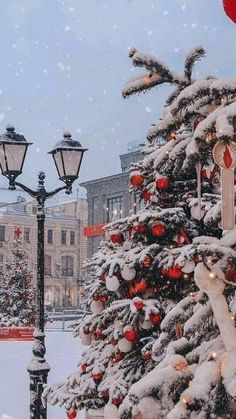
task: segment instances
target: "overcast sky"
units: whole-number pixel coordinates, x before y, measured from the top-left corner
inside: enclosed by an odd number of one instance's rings
[[[25,172],[21,179],[33,185],[36,181],[36,177],[38,169],[45,169],[48,179],[47,185],[55,186],[57,178],[50,156],[46,156],[46,152],[61,138],[64,130],[70,130],[75,138],[80,139],[82,144],[89,148],[82,166],[80,180],[83,181],[119,172],[119,154],[125,152],[129,141],[143,140],[150,124],[157,121],[165,98],[169,90],[166,85],[150,93],[125,100],[121,98],[121,90],[124,84],[134,73],[127,53],[129,46],[134,46],[140,51],[152,53],[168,63],[171,67],[181,71],[183,58],[188,49],[200,44],[207,48],[207,58],[197,66],[197,76],[212,74],[216,76],[234,75],[236,71],[236,26],[226,16],[223,10],[222,0],[19,0],[1,0],[0,29],[1,62],[0,69],[0,131],[4,132],[7,123],[13,123],[17,131],[24,133],[26,138],[34,143],[26,161]],[[0,186],[4,185],[1,178]]]

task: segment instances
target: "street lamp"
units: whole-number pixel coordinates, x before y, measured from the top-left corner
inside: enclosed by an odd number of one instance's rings
[[[35,327],[33,349],[33,357],[28,367],[28,371],[30,376],[30,419],[47,419],[47,409],[42,402],[42,393],[50,368],[45,358],[46,351],[45,346],[44,321],[44,233],[45,211],[45,204],[46,200],[63,190],[69,195],[72,191],[72,184],[78,178],[83,155],[87,149],[83,148],[79,142],[72,139],[71,134],[67,132],[63,135],[63,140],[56,144],[52,151],[48,152],[53,156],[59,178],[66,184],[52,191],[47,192],[44,185],[45,176],[45,172],[39,172],[38,177],[38,186],[36,190],[32,190],[23,184],[16,181],[16,179],[22,172],[28,146],[32,144],[27,141],[24,136],[15,132],[15,128],[9,124],[6,129],[6,133],[0,136],[0,165],[2,173],[9,181],[9,189],[14,190],[18,186],[31,196],[37,200],[37,230],[38,234],[37,247],[37,278],[36,299],[37,305]]]

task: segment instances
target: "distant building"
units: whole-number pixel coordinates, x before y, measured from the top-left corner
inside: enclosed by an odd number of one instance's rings
[[[137,208],[139,202],[135,194],[130,194],[129,189],[130,184],[129,179],[130,164],[142,160],[142,155],[140,149],[137,149],[137,143],[135,143],[135,148],[133,144],[129,147],[132,151],[119,156],[121,165],[121,173],[102,178],[81,183],[81,185],[87,189],[88,215],[88,226],[84,229],[84,233],[88,240],[88,257],[90,257],[96,252],[101,241],[104,235],[103,230],[103,226],[107,223],[118,218],[129,216],[131,210]]]
[[[78,284],[83,260],[87,258],[87,241],[83,234],[84,227],[87,223],[87,200],[74,198],[65,202],[57,202],[54,198],[49,201],[49,205],[46,208],[45,233],[45,301],[53,306],[76,306],[78,302]],[[9,256],[9,250],[10,242],[14,237],[16,227],[21,227],[23,239],[29,256],[29,267],[32,268],[34,281],[36,281],[37,243],[37,223],[36,219],[37,207],[36,201],[28,201],[23,191],[15,191],[15,200],[13,192],[1,189],[0,192],[0,223],[0,263],[2,271]],[[13,202],[7,202],[13,197]]]

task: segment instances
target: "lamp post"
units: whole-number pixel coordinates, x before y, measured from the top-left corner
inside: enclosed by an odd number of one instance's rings
[[[36,190],[33,190],[23,184],[16,181],[16,179],[22,172],[27,150],[32,143],[27,142],[23,135],[16,133],[14,126],[7,126],[6,131],[3,135],[0,135],[0,165],[2,173],[9,181],[9,189],[14,190],[18,186],[31,196],[37,200],[37,231],[38,235],[37,244],[37,271],[36,298],[37,306],[34,337],[33,348],[33,357],[27,369],[30,376],[30,419],[47,419],[47,408],[43,405],[42,398],[42,393],[50,368],[45,358],[46,349],[45,346],[44,321],[44,233],[45,211],[45,201],[64,189],[68,195],[72,192],[72,184],[78,178],[83,155],[87,149],[82,148],[81,144],[77,141],[73,140],[70,133],[65,133],[62,140],[56,144],[52,151],[49,152],[53,157],[59,177],[59,179],[66,184],[52,191],[47,192],[44,185],[45,176],[45,172],[39,172],[38,177],[38,186]]]

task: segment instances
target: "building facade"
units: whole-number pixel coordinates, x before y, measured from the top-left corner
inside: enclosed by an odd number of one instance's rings
[[[81,186],[85,187],[87,191],[88,213],[88,225],[84,230],[84,234],[88,241],[88,257],[91,257],[97,250],[100,243],[104,236],[103,227],[105,224],[115,219],[125,217],[129,215],[131,210],[139,209],[140,204],[135,194],[129,192],[129,188],[130,184],[129,179],[130,164],[142,160],[142,155],[139,149],[119,156],[121,165],[121,173],[106,177],[92,180],[87,182],[83,182]]]
[[[87,203],[85,199],[76,199],[61,203],[56,203],[52,201],[46,208],[45,231],[45,303],[52,306],[65,306],[63,307],[76,306],[78,303],[78,285],[80,277],[83,260],[87,258],[87,247],[86,238],[83,234],[84,227],[87,223]],[[10,251],[10,244],[14,238],[16,228],[20,228],[22,232],[22,236],[29,258],[29,268],[32,269],[34,281],[36,281],[37,247],[37,222],[36,218],[37,210],[37,206],[35,201],[27,202],[25,198],[18,192],[19,194],[15,202],[7,203],[0,203],[0,259],[1,267],[4,272],[5,262],[9,259]]]

